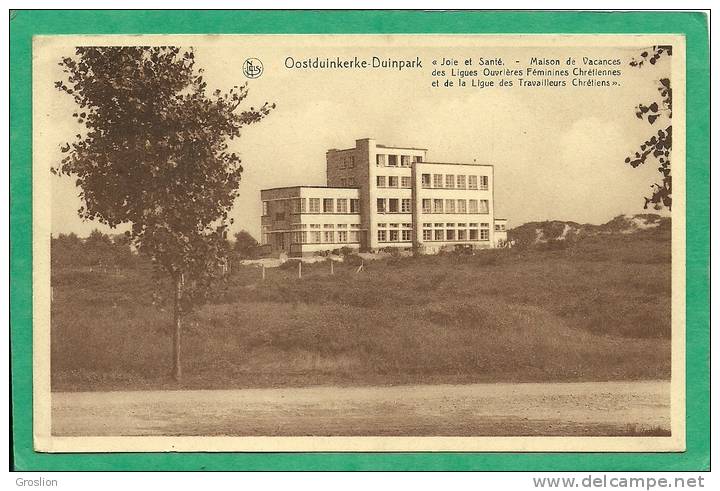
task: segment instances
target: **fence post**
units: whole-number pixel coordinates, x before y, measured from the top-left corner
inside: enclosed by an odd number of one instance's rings
[[[330,260],[330,275],[333,275],[334,273],[334,261],[332,260]]]
[[[263,264],[261,265],[262,277],[262,281],[265,281],[266,276],[265,265]]]
[[[301,279],[302,277],[302,261],[299,261],[298,264],[298,279]]]

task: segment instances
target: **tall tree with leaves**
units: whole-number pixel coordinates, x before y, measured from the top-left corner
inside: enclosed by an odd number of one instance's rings
[[[658,82],[659,101],[655,101],[645,104],[641,103],[636,106],[635,113],[638,118],[646,121],[651,125],[657,124],[662,127],[648,139],[641,144],[639,149],[633,155],[626,157],[625,162],[635,168],[645,163],[650,159],[654,159],[659,165],[658,170],[662,177],[661,181],[652,185],[652,195],[645,198],[645,209],[651,205],[656,209],[666,208],[671,211],[672,205],[672,187],[671,164],[672,134],[672,90],[669,78],[661,78]],[[649,50],[643,51],[638,59],[631,60],[630,65],[638,68],[643,66],[647,63],[654,65],[664,56],[672,56],[672,46],[654,46]]]
[[[61,148],[65,156],[52,172],[75,177],[83,204],[77,213],[84,219],[98,221],[112,227],[129,223],[129,237],[140,252],[148,255],[158,267],[168,275],[173,285],[174,334],[172,346],[173,376],[178,381],[182,374],[180,353],[183,315],[205,298],[227,250],[226,230],[232,222],[228,214],[236,198],[243,168],[239,156],[229,148],[230,141],[239,137],[243,126],[261,121],[275,106],[266,102],[260,108],[239,109],[248,92],[247,84],[208,94],[202,68],[196,68],[194,50],[175,47],[82,47],[60,61],[66,80],[56,82],[56,88],[72,97],[79,109],[72,116],[87,129]]]

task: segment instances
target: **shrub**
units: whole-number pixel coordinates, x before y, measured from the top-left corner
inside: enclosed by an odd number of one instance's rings
[[[340,255],[345,256],[347,256],[355,253],[354,249],[351,248],[347,246],[343,246],[339,251]]]
[[[363,260],[359,255],[352,253],[350,254],[346,254],[344,258],[344,264],[346,264],[350,266],[358,266],[362,264],[363,264]]]

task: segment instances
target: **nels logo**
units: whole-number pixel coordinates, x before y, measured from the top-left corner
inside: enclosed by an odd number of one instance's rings
[[[249,58],[244,61],[242,68],[244,75],[248,78],[255,79],[261,76],[263,72],[263,64],[259,59],[255,58]]]

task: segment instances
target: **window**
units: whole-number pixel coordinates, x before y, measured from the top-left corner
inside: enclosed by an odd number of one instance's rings
[[[488,190],[488,176],[479,176],[479,189],[484,190]]]
[[[377,187],[386,187],[386,177],[384,176],[377,176],[376,179]]]
[[[307,210],[307,199],[305,198],[301,198],[299,199],[300,203],[300,211],[301,213],[305,213]]]
[[[347,213],[348,209],[348,200],[346,199],[337,199],[336,206],[337,204],[337,213]]]
[[[418,162],[422,162],[422,156],[413,156],[413,162],[420,163]]]
[[[469,176],[468,177],[468,188],[471,189],[478,189],[477,176],[471,176],[473,175]]]
[[[430,174],[422,174],[421,183],[422,187],[425,188],[429,188],[430,186]]]
[[[389,233],[390,240],[391,242],[395,242],[399,241],[399,230],[390,230]]]
[[[399,180],[398,176],[389,176],[388,179],[388,186],[393,188],[397,188],[399,184]]]
[[[343,243],[348,241],[348,232],[345,230],[341,230],[337,232],[338,238],[338,242],[339,242]]]
[[[401,156],[401,166],[404,167],[410,167],[411,165],[411,163],[410,156],[406,155],[402,155],[404,156]]]
[[[378,241],[381,242],[386,242],[387,240],[387,231],[385,230],[379,230],[377,231],[378,237]]]
[[[445,176],[445,187],[448,188],[454,188],[455,186],[455,176],[449,174]]]
[[[339,169],[345,169],[346,165],[345,159],[343,157],[343,159],[339,161]]]
[[[399,210],[399,199],[395,198],[391,198],[387,201],[389,201],[389,207],[388,211],[391,213],[397,213]]]
[[[307,243],[307,232],[301,231],[297,231],[299,232],[293,232],[292,235],[292,242],[298,244],[302,244]]]
[[[320,202],[321,202],[320,198],[309,198],[309,212],[312,213],[320,213]]]
[[[332,198],[324,198],[323,201],[323,212],[326,213],[333,213],[334,211],[334,199]]]
[[[262,215],[264,216],[268,216],[269,204],[269,202],[267,201],[263,201],[262,204]]]
[[[347,167],[350,168],[354,168],[355,164],[354,160],[354,156],[350,156],[349,159]]]
[[[478,201],[474,199],[470,199],[469,201],[468,199],[468,212],[472,214],[477,214],[478,212]]]
[[[434,229],[433,232],[434,232],[433,236],[434,240],[439,241],[445,240],[444,239],[444,230],[442,229]]]
[[[291,200],[291,213],[295,214],[300,213],[300,198],[295,198]]]
[[[443,200],[441,199],[434,199],[433,202],[433,209],[434,213],[443,213]]]
[[[403,198],[401,202],[401,212],[404,213],[410,213],[411,211],[411,199],[407,198]]]
[[[504,224],[496,224],[495,226],[495,230],[498,231],[506,231],[506,225]]]
[[[381,167],[387,166],[386,165],[386,155],[382,154],[378,154],[376,157],[376,166]]]
[[[345,178],[340,178],[340,186],[342,187],[346,187],[347,183],[347,179]]]
[[[484,214],[488,214],[489,212],[489,204],[488,200],[480,200],[479,203],[479,213]]]
[[[350,199],[350,212],[353,213],[360,213],[360,203],[359,199]]]
[[[349,241],[353,243],[355,243],[359,242],[359,232],[355,230],[351,230],[349,236]]]
[[[408,176],[405,176],[401,177],[401,182],[400,186],[403,188],[411,188],[411,178]]]
[[[332,230],[325,230],[323,234],[323,242],[328,243],[334,243],[334,238],[335,232]]]
[[[423,241],[428,241],[432,240],[432,230],[430,229],[423,229]]]
[[[443,175],[439,174],[434,174],[433,177],[433,187],[436,188],[442,188],[443,186]]]
[[[401,240],[405,242],[413,240],[411,238],[411,230],[405,230],[405,229],[401,231]]]
[[[456,178],[456,187],[460,189],[465,189],[466,187],[466,176],[464,175],[457,175]]]
[[[377,201],[377,212],[380,213],[385,213],[386,211],[386,200],[383,198],[378,198]]]
[[[448,213],[455,213],[455,200],[453,199],[447,199],[445,203],[446,207],[445,212]]]
[[[356,182],[354,177],[350,177],[349,179],[348,177],[348,181],[347,183],[348,187],[352,187],[356,185]]]
[[[458,199],[460,200],[457,200],[457,213],[461,213],[462,214],[467,213],[467,205],[466,200],[462,199]]]
[[[310,234],[310,243],[320,243],[321,241],[321,232],[319,231],[311,231]]]
[[[264,245],[269,243],[269,226],[265,225],[264,224],[261,228],[261,243]]]
[[[467,240],[467,230],[463,228],[458,228],[457,233],[457,240],[458,240],[462,241]]]
[[[422,202],[422,212],[425,213],[431,213],[431,200],[429,199],[423,199]]]
[[[451,228],[448,228],[446,231],[446,240],[450,241],[455,240],[455,229]],[[449,227],[452,224],[448,224]]]
[[[480,229],[480,240],[483,241],[488,241],[489,239],[489,229]]]
[[[470,223],[469,226],[470,227],[469,234],[469,240],[473,241],[477,241],[479,236],[478,235],[478,224],[476,223]]]
[[[388,166],[391,167],[397,167],[398,165],[398,156],[396,155],[388,155]]]

